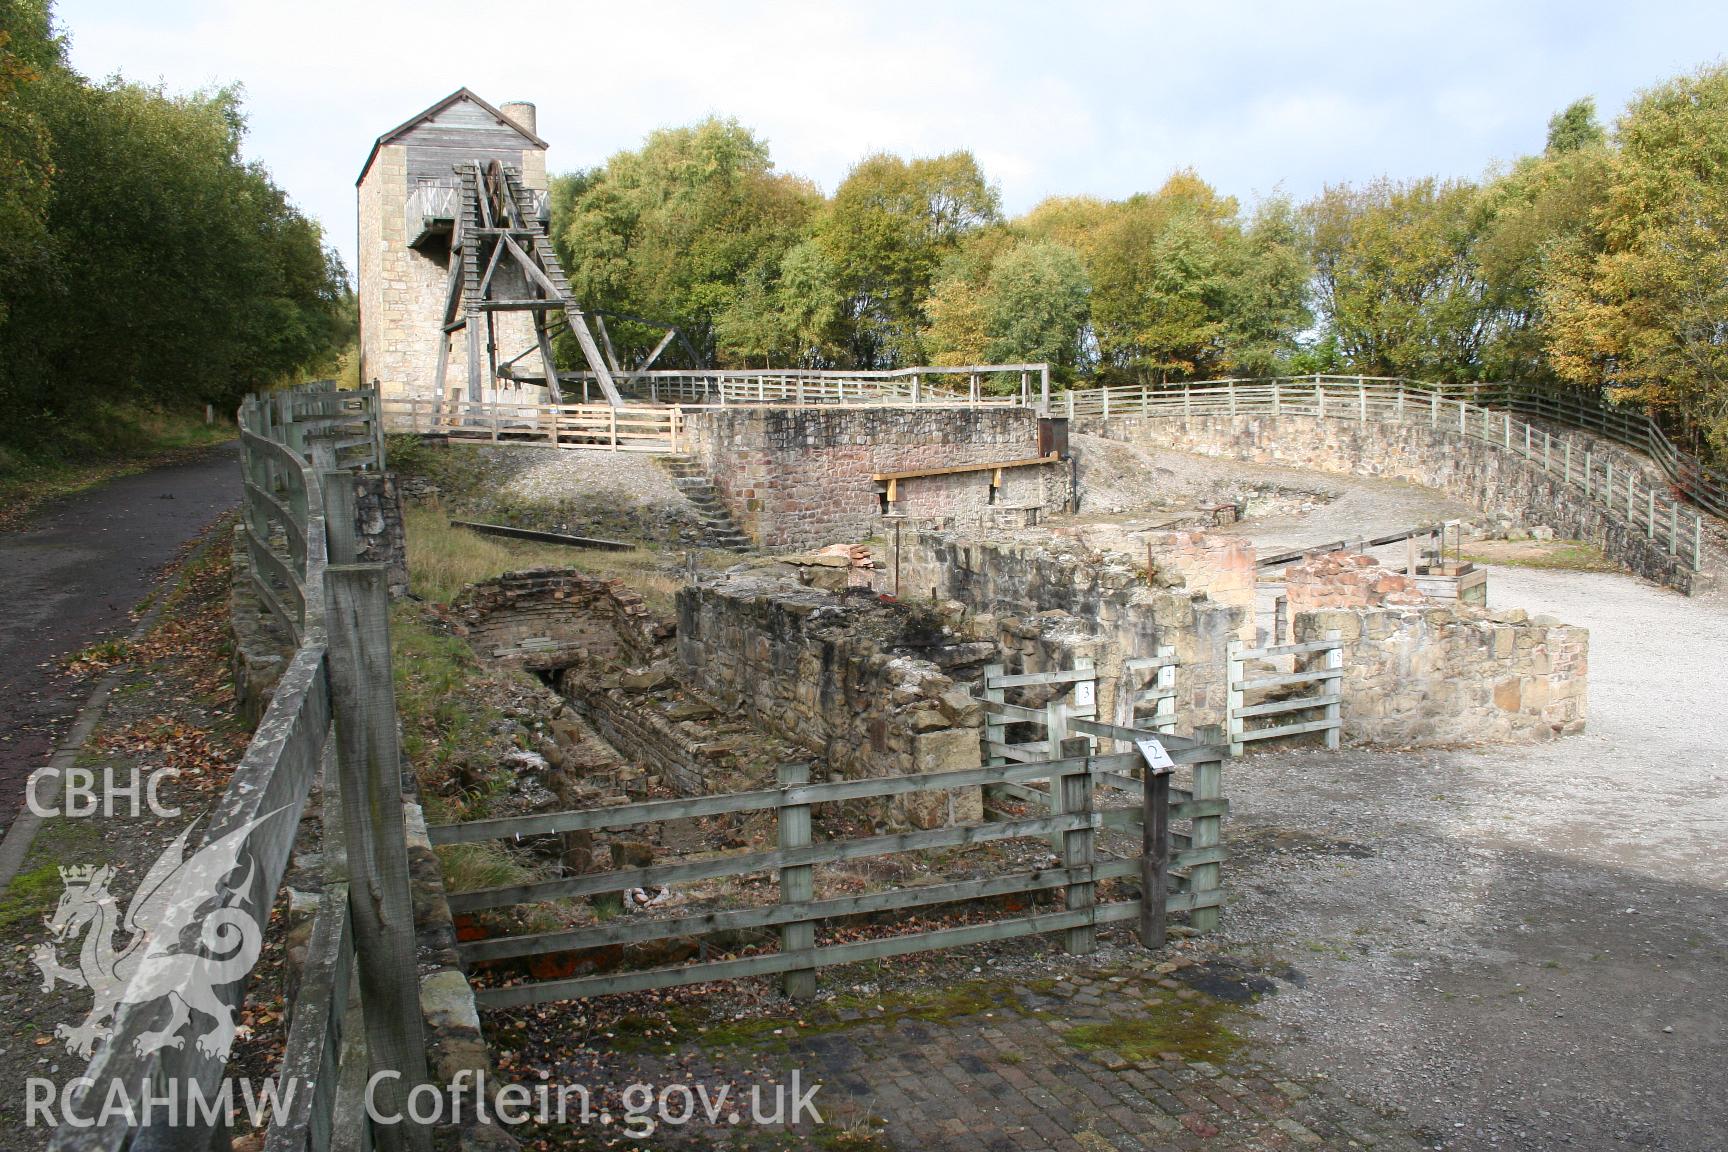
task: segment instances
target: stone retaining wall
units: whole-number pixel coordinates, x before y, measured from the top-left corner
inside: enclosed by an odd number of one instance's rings
[[[393,599],[408,592],[409,582],[407,566],[405,528],[399,492],[394,473],[357,473],[353,476],[356,500],[356,539],[359,562],[384,563],[388,566],[388,586]]]
[[[592,669],[572,669],[560,682],[561,692],[578,704],[584,716],[606,742],[683,796],[706,795],[725,790],[720,779],[725,758],[722,750],[709,749],[677,720],[655,706],[655,702],[619,685],[609,686],[594,682]],[[709,754],[722,751],[721,759]]]
[[[560,669],[579,662],[643,665],[663,656],[671,628],[655,618],[643,599],[619,580],[604,580],[569,569],[538,568],[504,575],[469,587],[450,606],[469,640],[481,655],[533,671]],[[520,649],[524,641],[550,640],[549,644]]]
[[[742,407],[691,411],[686,418],[689,451],[712,482],[738,527],[763,549],[796,548],[862,541],[881,531],[886,485],[871,479],[874,474],[1026,459],[1038,456],[1038,415],[1022,408],[802,408]],[[1069,491],[1067,462],[1004,470],[1002,487],[992,494],[990,471],[910,479],[899,483],[895,511],[915,521],[976,522],[1012,514],[1024,522],[1046,508],[1063,508]]]
[[[1537,741],[1583,731],[1587,712],[1588,631],[1544,616],[1530,618],[1521,609],[1490,613],[1473,607],[1373,607],[1300,612],[1291,617],[1296,641],[1320,640],[1336,628],[1344,644],[1344,688],[1341,717],[1346,738],[1386,744],[1472,743],[1494,741]]]
[[[873,595],[822,593],[777,575],[745,570],[683,589],[678,596],[677,650],[683,674],[698,692],[725,710],[740,710],[771,732],[820,752],[834,778],[859,778],[974,768],[980,766],[980,709],[935,663],[903,651],[945,639],[934,622],[878,603]],[[883,811],[885,821],[925,827],[983,818],[978,789],[900,797]]]
[[[1372,557],[1346,551],[1312,556],[1286,567],[1284,581],[1288,612],[1295,613],[1322,609],[1391,606],[1429,606],[1431,602],[1413,578],[1401,572],[1383,567]]]
[[[1223,680],[1226,644],[1253,623],[1249,604],[1222,604],[1186,583],[1185,571],[1201,582],[1233,587],[1228,571],[1241,566],[1252,572],[1252,549],[1240,541],[1222,541],[1216,550],[1199,534],[1179,533],[1153,548],[1154,582],[1129,557],[1093,554],[1059,538],[1031,541],[923,532],[902,535],[899,565],[904,592],[955,600],[989,619],[978,626],[997,635],[1005,650],[1022,663],[1010,671],[1045,671],[1071,667],[1074,656],[1091,657],[1100,671],[1097,700],[1101,719],[1128,724],[1129,699],[1117,679],[1127,658],[1154,656],[1161,645],[1172,646],[1179,662],[1177,711],[1184,731],[1222,721],[1226,699]],[[892,581],[891,558],[882,578]],[[1202,562],[1209,553],[1217,564]]]
[[[1446,492],[1523,527],[1548,526],[1561,536],[1591,541],[1634,573],[1689,594],[1698,578],[1663,543],[1647,539],[1643,531],[1608,513],[1579,490],[1493,444],[1414,421],[1365,421],[1295,415],[1156,417],[1125,416],[1078,421],[1075,430],[1156,447],[1270,464],[1293,465],[1317,470],[1402,479]]]

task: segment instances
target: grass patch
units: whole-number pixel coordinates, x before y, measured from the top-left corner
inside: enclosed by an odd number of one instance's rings
[[[77,425],[55,424],[30,443],[0,443],[0,529],[16,528],[47,502],[85,491],[109,480],[146,471],[237,435],[232,420],[219,412],[213,424],[205,425],[202,411],[163,411],[124,406],[95,404]]]
[[[1105,1021],[1078,1025],[1061,1034],[1068,1044],[1085,1051],[1110,1050],[1131,1061],[1156,1060],[1162,1053],[1174,1052],[1186,1060],[1220,1061],[1228,1058],[1244,1045],[1244,1040],[1224,1024],[1237,1007],[1214,999],[1187,1001],[1175,999],[1147,1000],[1141,1012]]]
[[[503,716],[472,683],[481,677],[480,663],[464,640],[433,631],[412,604],[403,603],[394,608],[391,631],[398,714],[402,720],[403,749],[413,767],[429,821],[437,823],[484,818],[493,798],[508,786],[508,773],[498,765],[491,729]]]
[[[28,866],[18,872],[0,895],[0,933],[13,934],[22,929],[30,936],[38,934],[44,919],[58,903],[63,887],[58,869],[62,866],[103,863],[100,832],[94,821],[62,818],[47,820],[38,831],[26,862]]]
[[[1536,569],[1586,571],[1620,571],[1619,565],[1608,559],[1598,546],[1585,541],[1556,539],[1552,541],[1476,541],[1470,550],[1463,553],[1463,559],[1480,564],[1492,564]]]
[[[451,525],[443,506],[435,503],[405,509],[408,566],[413,593],[438,603],[449,603],[468,585],[507,573],[537,567],[570,568],[605,579],[619,578],[641,595],[655,612],[669,616],[682,577],[665,570],[666,558],[659,552],[645,548],[624,552],[588,550],[487,536]]]
[[[500,845],[491,843],[441,845],[436,849],[446,890],[450,892],[461,892],[528,883],[543,877],[516,858]]]

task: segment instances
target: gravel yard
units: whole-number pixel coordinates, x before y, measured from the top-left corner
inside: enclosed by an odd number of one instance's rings
[[[1225,947],[1276,954],[1302,973],[1263,1001],[1255,1033],[1297,1067],[1330,1075],[1348,1089],[1403,1107],[1423,1129],[1452,1133],[1447,1148],[1721,1149],[1728,1126],[1728,1002],[1720,995],[1728,967],[1728,721],[1712,701],[1728,620],[1720,601],[1690,600],[1619,574],[1494,569],[1489,578],[1494,603],[1553,614],[1592,629],[1591,727],[1583,736],[1542,746],[1272,753],[1239,760],[1226,773],[1233,809]]]

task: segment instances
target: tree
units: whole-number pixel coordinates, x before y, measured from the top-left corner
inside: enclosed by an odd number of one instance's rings
[[[1550,156],[1596,147],[1606,142],[1606,134],[1596,116],[1594,98],[1586,97],[1574,102],[1553,116],[1548,123],[1546,151]]]
[[[1541,156],[1523,158],[1507,173],[1485,186],[1477,208],[1481,217],[1473,252],[1491,319],[1479,353],[1481,377],[1492,380],[1551,381],[1555,376],[1548,359],[1549,319],[1543,298],[1544,286],[1553,274],[1555,254],[1592,228],[1591,220],[1604,195],[1610,155],[1605,144],[1555,150],[1552,146]]]
[[[918,337],[930,319],[923,313],[939,268],[965,237],[999,218],[999,198],[969,153],[960,152],[909,161],[887,154],[873,155],[856,165],[841,184],[817,225],[816,236],[842,297],[848,359],[857,366],[868,367],[916,362],[922,350]]]
[[[1032,241],[1003,251],[991,264],[989,291],[983,309],[988,340],[984,355],[990,363],[1047,362],[1066,368],[1076,364],[1089,308],[1090,282],[1079,255],[1071,248],[1052,241]]]
[[[1091,263],[1093,324],[1103,370],[1161,379],[1213,375],[1227,362],[1228,317],[1241,240],[1235,199],[1221,196],[1191,171],[1177,172],[1155,195],[1136,195],[1113,207],[1096,232]]]
[[[1332,185],[1305,208],[1315,262],[1317,300],[1337,349],[1358,372],[1436,380],[1471,380],[1478,375],[1478,354],[1490,330],[1492,314],[1472,251],[1482,217],[1477,210],[1479,190],[1471,182],[1445,182],[1427,178],[1399,184],[1382,179],[1360,189]]]
[[[552,230],[576,294],[585,305],[679,325],[704,357],[712,361],[763,354],[763,332],[742,324],[736,311],[739,294],[769,292],[784,254],[802,239],[820,196],[808,182],[774,172],[767,144],[734,121],[711,118],[693,126],[653,132],[640,151],[618,153],[599,172],[561,179],[554,189]],[[657,329],[614,323],[612,334],[625,356],[642,354],[662,334]],[[744,344],[724,345],[717,339],[717,323],[730,311],[725,329]]]
[[[10,299],[26,279],[51,273],[51,252],[46,216],[54,174],[48,130],[31,106],[29,87],[62,65],[62,44],[52,33],[47,5],[39,0],[0,0],[0,121],[0,325],[6,321]]]
[[[33,191],[41,235],[29,273],[5,284],[6,318],[0,330],[0,433],[13,442],[99,426],[114,403],[224,403],[328,363],[354,329],[345,273],[314,223],[295,210],[262,167],[241,160],[245,122],[238,89],[179,95],[116,80],[93,86],[58,62],[58,47],[38,43],[29,81],[10,90],[8,115],[33,120],[49,160],[47,192]],[[7,183],[6,212],[15,213],[14,185]]]
[[[1622,396],[1674,414],[1699,427],[1717,452],[1728,452],[1728,67],[1716,65],[1649,90],[1635,101],[1616,126],[1616,147],[1607,158],[1603,195],[1591,215],[1591,226],[1556,247],[1541,299],[1551,318],[1548,348],[1555,370],[1564,378],[1592,387],[1602,381],[1618,388]]]
[[[1289,198],[1278,194],[1258,203],[1244,234],[1239,261],[1228,289],[1225,338],[1227,369],[1234,374],[1253,376],[1277,374],[1287,369],[1290,358],[1298,352],[1297,338],[1314,323],[1307,299],[1312,267],[1299,215]]]

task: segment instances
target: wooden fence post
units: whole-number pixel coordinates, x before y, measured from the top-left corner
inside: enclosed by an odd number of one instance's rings
[[[778,810],[779,846],[782,851],[809,846],[811,842],[811,807],[807,804],[782,804]],[[780,868],[780,899],[782,904],[795,905],[807,904],[814,898],[813,865],[800,865]],[[814,923],[809,920],[782,924],[780,946],[782,954],[808,953],[814,950]],[[807,999],[816,994],[816,968],[812,966],[786,971],[783,977],[783,993],[790,998]],[[810,783],[809,763],[785,763],[777,767],[778,782],[783,788]]]
[[[1069,705],[1063,700],[1053,700],[1046,705],[1045,739],[1046,759],[1057,760],[1062,758],[1061,747],[1068,739]],[[1053,775],[1048,779],[1049,803],[1049,815],[1058,815],[1065,812],[1066,796],[1059,776]],[[1058,853],[1062,853],[1066,840],[1066,833],[1057,832],[1051,835],[1052,848]]]
[[[1086,869],[1087,880],[1077,882],[1071,879],[1066,889],[1065,906],[1068,911],[1091,910],[1095,904],[1095,886],[1090,877],[1095,862],[1094,831],[1089,822],[1092,816],[1094,787],[1090,758],[1090,744],[1084,736],[1061,741],[1054,754],[1062,758],[1087,757],[1080,770],[1070,770],[1051,783],[1062,796],[1062,812],[1085,817],[1089,823],[1062,833],[1061,853],[1063,865],[1072,874],[1075,869]],[[1096,950],[1096,927],[1091,923],[1067,929],[1064,950],[1073,955],[1087,955]]]
[[[1234,757],[1243,754],[1244,744],[1241,738],[1244,728],[1244,718],[1238,714],[1243,706],[1243,692],[1241,686],[1245,678],[1242,655],[1243,646],[1240,640],[1232,640],[1227,643],[1226,675],[1227,703],[1226,719],[1230,755]]]
[[[1198,762],[1193,767],[1192,800],[1197,804],[1222,799],[1222,760]],[[1221,814],[1196,816],[1192,819],[1190,848],[1197,851],[1221,846]],[[1217,891],[1220,886],[1220,865],[1214,862],[1193,865],[1190,870],[1189,891],[1196,900]],[[1197,931],[1215,931],[1219,924],[1219,908],[1215,907],[1194,907],[1190,913],[1190,926]],[[1195,736],[1210,743],[1221,743],[1222,735],[1217,725],[1196,727]]]
[[[1342,647],[1339,643],[1341,634],[1338,630],[1329,630],[1324,637],[1336,645],[1325,652],[1325,669],[1336,674],[1328,677],[1323,682],[1326,686],[1326,694],[1336,697],[1342,697],[1343,679]],[[1330,750],[1337,750],[1340,746],[1341,724],[1341,704],[1333,703],[1325,706],[1325,716],[1328,726],[1325,731],[1325,745]]]
[[[1166,934],[1169,846],[1169,770],[1147,766],[1143,776],[1141,901],[1140,934],[1142,946],[1148,949],[1162,949],[1166,942]]]
[[[1175,695],[1176,681],[1175,648],[1171,645],[1161,645],[1156,650],[1155,655],[1170,661],[1156,671],[1155,685],[1161,696],[1155,703],[1154,728],[1162,734],[1174,735],[1176,727],[1176,699]]]
[[[387,569],[383,564],[330,566],[325,573],[330,682],[348,863],[351,877],[350,908],[371,1071],[399,1073],[399,1078],[379,1081],[376,1096],[384,1113],[406,1116],[405,1103],[410,1090],[428,1080],[421,1011],[403,803],[390,644]],[[375,1125],[374,1138],[381,1152],[430,1152],[430,1128],[407,1121],[399,1125]]]
[[[326,469],[318,473],[324,504],[327,561],[331,564],[352,564],[359,560],[357,533],[357,506],[353,474],[347,471]]]

